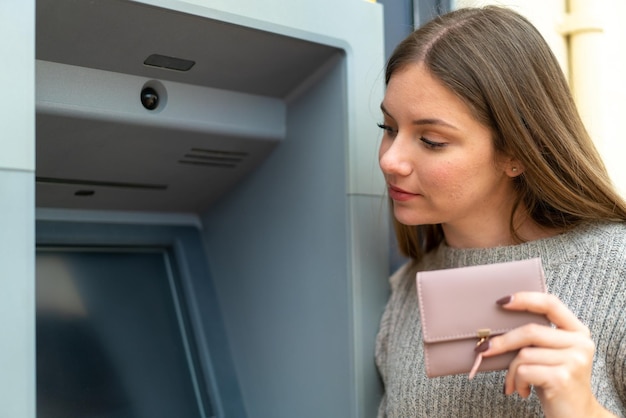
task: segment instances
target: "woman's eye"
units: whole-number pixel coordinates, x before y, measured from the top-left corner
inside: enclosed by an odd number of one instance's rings
[[[446,146],[446,143],[442,142],[438,142],[432,141],[424,137],[420,137],[420,139],[427,148],[432,149],[440,149]]]
[[[391,126],[380,123],[378,123],[377,126],[381,129],[387,134],[393,135],[394,133],[395,135],[395,131]]]

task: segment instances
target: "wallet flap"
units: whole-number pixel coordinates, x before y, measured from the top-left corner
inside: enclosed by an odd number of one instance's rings
[[[534,259],[450,269],[418,272],[416,278],[424,342],[429,343],[477,337],[477,330],[488,329],[490,335],[497,335],[531,322],[549,325],[549,321],[542,315],[528,312],[510,311],[504,310],[496,304],[496,300],[519,291],[533,291],[546,292],[545,280],[540,257]]]

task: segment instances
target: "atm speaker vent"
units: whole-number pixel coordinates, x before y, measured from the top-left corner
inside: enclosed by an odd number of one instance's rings
[[[51,184],[71,186],[92,187],[105,187],[125,189],[163,190],[167,190],[168,186],[163,184],[134,183],[128,182],[104,181],[85,180],[81,179],[59,178],[36,176],[36,183],[47,184]]]
[[[196,148],[192,148],[177,162],[184,164],[209,167],[218,168],[235,168],[248,156],[248,152],[234,151],[230,151]]]

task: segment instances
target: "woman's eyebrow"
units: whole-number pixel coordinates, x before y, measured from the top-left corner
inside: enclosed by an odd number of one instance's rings
[[[419,119],[412,121],[412,124],[417,125],[435,125],[447,127],[456,130],[460,130],[456,126],[445,121],[441,119],[435,118],[422,118],[424,119]],[[389,112],[388,112],[383,103],[381,103],[380,107],[382,112],[386,115],[393,118]]]

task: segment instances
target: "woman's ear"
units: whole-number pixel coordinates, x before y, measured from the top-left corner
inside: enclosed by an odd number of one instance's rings
[[[506,157],[504,164],[504,170],[507,175],[512,178],[516,177],[522,174],[525,170],[524,165],[518,160],[512,157]]]

